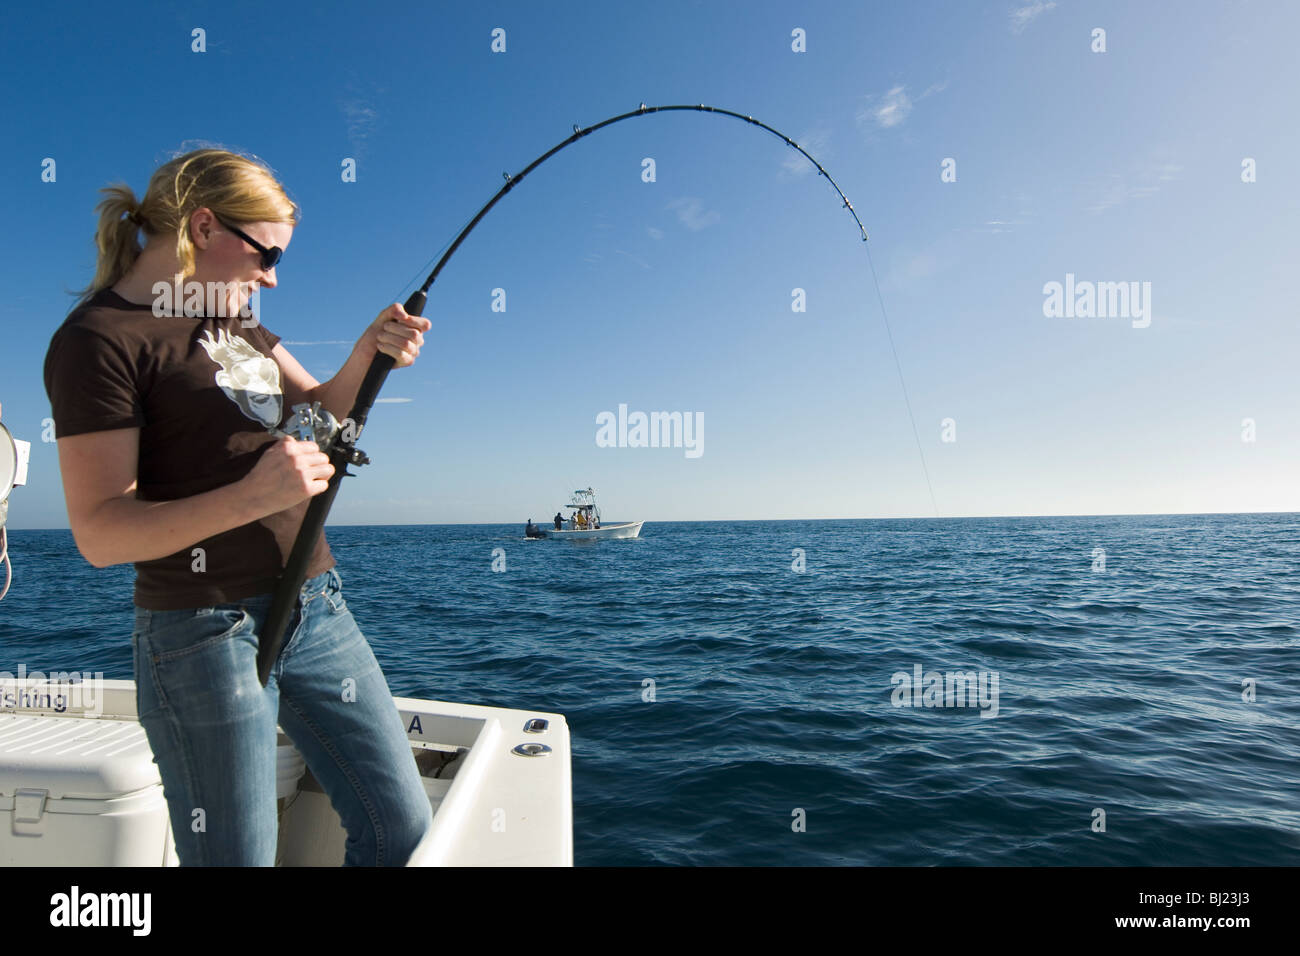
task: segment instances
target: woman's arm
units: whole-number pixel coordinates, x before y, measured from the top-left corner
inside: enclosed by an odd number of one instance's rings
[[[315,443],[283,438],[267,448],[249,474],[237,482],[191,497],[169,501],[143,501],[136,498],[139,428],[126,428],[58,438],[58,448],[70,526],[80,552],[95,567],[151,560],[174,554],[202,540],[281,511],[326,490],[334,469]],[[318,400],[340,419],[349,412],[367,368],[378,350],[394,356],[396,368],[410,365],[417,356],[430,320],[407,315],[399,304],[383,311],[362,335],[343,369],[324,385],[317,383],[280,344],[272,350],[283,371],[288,398],[306,395],[308,401]]]
[[[250,473],[237,482],[191,497],[169,501],[145,501],[136,499],[139,428],[128,428],[64,437],[57,440],[70,527],[80,552],[94,567],[151,560],[171,555],[205,539],[282,510],[325,490],[334,469],[314,443],[283,439],[268,447]]]
[[[340,421],[350,413],[361,383],[376,353],[380,351],[393,357],[395,368],[406,367],[414,362],[423,344],[422,332],[430,329],[431,323],[427,318],[408,315],[400,304],[393,304],[383,311],[363,333],[343,367],[325,384],[318,383],[283,346],[277,343],[272,353],[280,367],[285,382],[286,404],[293,405],[297,395],[305,395],[308,402],[318,401]]]

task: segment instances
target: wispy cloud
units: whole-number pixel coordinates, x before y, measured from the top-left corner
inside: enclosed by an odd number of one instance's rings
[[[992,217],[972,227],[959,227],[956,231],[970,231],[983,234],[998,234],[1011,232],[1034,221],[1036,215],[1034,202],[1028,193],[1021,191],[1011,193],[1002,193],[992,205]]]
[[[384,397],[375,399],[375,403],[409,403],[414,400],[410,398],[400,397]]]
[[[654,227],[648,227],[647,230],[648,235],[653,239],[660,240],[664,237],[664,231]]]
[[[906,86],[902,84],[893,87],[883,94],[868,96],[856,116],[859,125],[875,125],[882,128],[892,128],[904,122],[913,109],[914,102],[918,102],[947,88],[947,80],[930,85],[916,97],[909,96]]]
[[[912,110],[912,103],[905,90],[905,86],[898,85],[879,97],[873,98],[859,111],[858,118],[860,123],[874,121],[879,127],[888,128],[901,124]]]
[[[1154,163],[1127,175],[1115,174],[1096,188],[1096,195],[1087,207],[1089,212],[1098,213],[1129,202],[1146,198],[1158,192],[1164,184],[1178,180],[1182,170],[1182,165],[1171,163]]]
[[[650,270],[652,267],[644,260],[622,249],[616,249],[615,252],[628,258],[646,270]]]
[[[368,141],[376,129],[379,119],[379,114],[372,104],[380,91],[370,83],[368,92],[360,90],[357,83],[350,81],[346,93],[336,102],[346,122],[346,135],[354,154],[358,158],[365,153]]]
[[[720,221],[720,214],[716,211],[705,212],[699,199],[692,197],[683,197],[672,201],[668,204],[667,208],[675,211],[679,221],[692,231],[700,231]]]
[[[1126,181],[1118,174],[1114,174],[1109,182],[1088,206],[1088,212],[1099,213],[1111,208],[1122,205],[1133,200],[1145,198],[1157,192],[1159,187],[1152,184],[1136,184]]]
[[[977,231],[986,233],[997,234],[1004,233],[1012,231],[1015,227],[1027,224],[1024,220],[987,220]]]
[[[1053,0],[1035,0],[1025,5],[1011,10],[1009,16],[1011,33],[1020,34],[1036,19],[1044,13],[1054,8],[1058,4]]]
[[[831,153],[830,144],[830,132],[824,128],[806,132],[795,139],[799,146],[818,159],[821,163],[826,164]],[[785,170],[794,176],[804,176],[814,171],[816,167],[797,151],[789,150],[782,164]]]

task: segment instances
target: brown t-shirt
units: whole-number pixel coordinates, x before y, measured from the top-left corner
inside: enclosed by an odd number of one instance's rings
[[[279,338],[252,319],[154,315],[152,305],[132,304],[107,288],[74,310],[54,334],[45,360],[44,375],[57,437],[133,427],[140,429],[136,498],[151,501],[182,499],[230,484],[246,476],[275,437],[268,430],[280,427],[286,412],[281,372],[271,353]],[[273,591],[309,504],[306,500],[295,507],[202,540],[167,557],[136,563],[135,605],[152,610],[173,610],[227,603]],[[308,577],[314,577],[335,565],[322,533],[309,562]],[[204,549],[201,562],[192,548]]]

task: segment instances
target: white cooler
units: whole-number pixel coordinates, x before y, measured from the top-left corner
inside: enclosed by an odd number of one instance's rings
[[[158,772],[144,729],[135,721],[67,716],[56,717],[29,713],[0,714],[0,866],[176,866],[167,806]]]

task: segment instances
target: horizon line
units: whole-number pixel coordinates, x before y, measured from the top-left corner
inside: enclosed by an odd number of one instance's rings
[[[1141,517],[1167,517],[1255,515],[1300,515],[1300,511],[1242,511],[1238,512],[1159,512],[979,515],[815,518],[727,518],[705,519],[665,519],[653,522],[644,518],[644,524],[685,524],[786,523],[816,521],[822,522],[841,521],[921,521],[970,520],[1002,520],[1012,518]],[[448,522],[368,523],[356,522],[327,524],[325,528],[334,527],[461,527],[515,525],[518,521],[492,522]],[[8,526],[7,531],[70,531],[70,527],[25,528]]]

